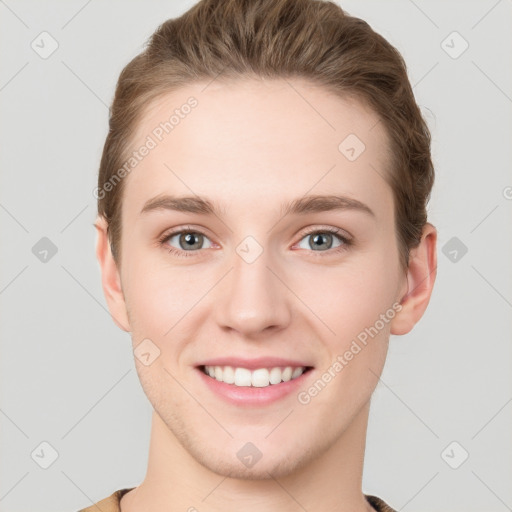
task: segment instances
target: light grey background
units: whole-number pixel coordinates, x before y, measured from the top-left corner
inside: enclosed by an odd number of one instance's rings
[[[116,489],[138,485],[145,476],[151,409],[137,379],[129,336],[116,327],[107,311],[94,252],[96,202],[92,194],[108,122],[108,109],[119,72],[161,22],[184,12],[194,1],[56,1],[0,0],[1,186],[0,190],[1,434],[0,511],[75,511],[109,495]],[[503,511],[512,508],[512,346],[511,342],[512,282],[511,262],[512,160],[512,0],[453,1],[347,1],[339,2],[349,13],[362,17],[400,49],[406,60],[417,99],[431,128],[437,177],[428,212],[439,233],[438,275],[431,303],[423,319],[409,335],[391,338],[388,361],[372,401],[363,485],[364,492],[380,496],[399,511]],[[58,49],[45,60],[30,45],[45,30],[58,42]],[[31,249],[42,237],[48,237],[59,251],[44,264]],[[454,262],[442,249],[455,236],[469,251]],[[49,469],[39,467],[52,453],[43,445],[44,458],[36,456],[45,440],[59,453]],[[450,56],[464,48],[456,30],[470,46],[458,59]],[[470,457],[457,469],[450,468],[462,457],[465,449]]]

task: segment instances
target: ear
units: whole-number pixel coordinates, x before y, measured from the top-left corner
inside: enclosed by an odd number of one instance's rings
[[[423,315],[429,302],[432,292],[437,272],[437,232],[435,227],[427,222],[423,229],[421,240],[418,246],[411,250],[407,272],[407,291],[403,290],[400,296],[402,296],[401,304],[402,308],[391,321],[391,334],[398,335],[402,335],[410,332]]]
[[[110,313],[116,325],[126,332],[130,332],[130,328],[126,305],[121,285],[120,273],[112,254],[107,231],[107,222],[104,217],[98,216],[94,225],[97,231],[96,252],[96,256],[100,266],[103,291],[107,302]]]

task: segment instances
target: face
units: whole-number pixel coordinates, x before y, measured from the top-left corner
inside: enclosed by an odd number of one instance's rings
[[[392,190],[384,179],[389,141],[375,113],[353,101],[343,100],[305,81],[246,81],[199,83],[170,93],[152,104],[142,119],[134,143],[134,150],[147,143],[149,136],[155,143],[126,178],[122,211],[122,249],[120,277],[134,349],[144,342],[147,364],[135,359],[142,386],[156,412],[185,450],[204,466],[220,474],[251,478],[288,474],[300,468],[336,443],[368,402],[384,365],[391,326],[399,314],[397,305],[407,288],[396,241]],[[194,108],[183,108],[172,131],[164,132],[161,125],[192,96],[198,101]],[[300,377],[266,386],[267,379],[287,380],[287,367],[308,367]],[[219,382],[202,371],[208,362],[219,378],[234,379],[241,385]],[[263,454],[254,467],[241,462],[244,456]],[[308,199],[312,196],[336,196],[342,200]],[[214,368],[233,365],[233,372]],[[197,206],[199,198],[209,203]],[[186,196],[194,200],[175,201]]]

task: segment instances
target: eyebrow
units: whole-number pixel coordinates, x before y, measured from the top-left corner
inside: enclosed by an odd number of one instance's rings
[[[376,217],[375,213],[365,204],[355,199],[343,196],[333,195],[310,195],[296,199],[281,206],[281,215],[302,215],[319,212],[351,210],[363,212],[372,216]],[[217,203],[213,202],[206,198],[198,196],[184,196],[180,197],[169,195],[160,195],[148,200],[144,205],[140,213],[140,215],[154,211],[168,210],[208,215],[214,215],[218,217],[222,217],[223,211]]]

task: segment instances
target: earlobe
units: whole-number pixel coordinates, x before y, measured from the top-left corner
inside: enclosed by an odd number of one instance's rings
[[[97,231],[96,252],[96,256],[100,267],[102,286],[110,313],[116,325],[126,332],[130,332],[130,328],[126,305],[121,285],[121,280],[118,268],[112,254],[108,237],[106,220],[102,217],[98,216],[94,225]]]
[[[421,240],[419,245],[411,250],[407,275],[407,290],[404,296],[400,295],[402,308],[398,314],[394,317],[391,323],[391,334],[398,335],[402,335],[410,332],[423,315],[428,305],[432,293],[437,271],[437,232],[435,227],[428,222],[423,229]]]

